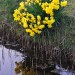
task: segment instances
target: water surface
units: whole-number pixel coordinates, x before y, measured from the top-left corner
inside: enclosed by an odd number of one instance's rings
[[[14,70],[16,66],[15,63],[16,61],[19,62],[23,60],[23,56],[22,58],[23,54],[20,54],[22,53],[15,51],[17,50],[9,49],[5,48],[4,46],[0,45],[0,75],[16,75]],[[61,75],[75,75],[75,73],[72,72],[64,69],[62,67],[60,74]],[[57,69],[59,69],[61,68],[57,66]],[[21,73],[17,75],[23,75]],[[51,75],[49,74],[44,74],[47,75]],[[41,74],[39,75],[44,75],[42,74]]]
[[[16,61],[19,62],[23,59],[22,56],[22,54],[21,53],[14,50],[5,48],[4,46],[0,45],[0,75],[16,75],[14,70],[16,66],[15,63]],[[20,74],[19,73],[19,75],[20,75]]]

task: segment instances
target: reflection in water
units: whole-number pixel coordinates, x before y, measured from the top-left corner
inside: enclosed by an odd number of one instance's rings
[[[15,66],[16,68],[15,61],[19,62],[22,61],[23,57],[22,59],[22,54],[18,52],[17,52],[14,50],[8,49],[1,45],[0,46],[0,75],[16,75],[14,70]],[[19,75],[21,75],[20,73]]]
[[[35,70],[33,70],[33,68],[25,66],[25,64],[23,66],[22,61],[23,61],[23,57],[22,57],[22,54],[14,50],[9,49],[5,48],[4,46],[0,45],[0,75],[51,75],[50,73],[47,73],[47,74],[43,73],[42,72],[40,73],[40,72],[38,74],[35,73]],[[61,72],[60,72],[60,75],[75,75],[75,73],[72,72],[64,69],[65,69],[61,68]],[[28,65],[31,63],[28,63]],[[58,67],[60,69],[60,67]],[[25,60],[24,60],[25,61]],[[29,61],[29,60],[28,61]],[[34,62],[33,62],[34,63]],[[25,67],[24,66],[25,66]],[[54,75],[54,74],[53,75]]]
[[[22,68],[24,67],[22,63],[20,61],[19,63],[15,62],[16,66],[15,71],[16,75],[18,75],[20,73],[23,75],[37,75],[33,69],[34,68],[27,68],[29,67]]]
[[[16,66],[15,71],[16,75],[19,75],[17,74],[21,73],[21,75],[75,75],[75,72],[70,71],[63,68],[58,67],[60,68],[58,69],[53,70],[53,73],[48,73],[44,74],[43,72],[43,74],[38,72],[37,74],[33,68],[31,68],[25,67],[24,69],[24,67],[22,63],[22,62],[17,63],[19,62],[15,62]],[[57,66],[57,65],[56,64],[56,66]],[[41,72],[42,72],[42,71],[41,70]]]
[[[21,75],[51,75],[49,70],[49,73],[44,74],[46,73],[44,73],[45,71],[46,70],[41,70],[39,67],[39,71],[37,68],[37,72],[35,67],[33,68],[34,67],[24,66],[23,62],[15,62],[16,66],[15,71],[16,75],[19,75],[17,74],[21,73]]]

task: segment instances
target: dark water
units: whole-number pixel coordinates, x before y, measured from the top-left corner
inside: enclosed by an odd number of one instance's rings
[[[16,75],[14,70],[16,66],[15,63],[16,61],[19,62],[23,60],[23,56],[22,58],[23,54],[21,54],[21,53],[14,50],[5,48],[4,46],[0,45],[0,75]],[[60,75],[75,75],[75,73],[64,69],[62,68],[61,68]],[[57,65],[56,67],[58,69],[60,69]],[[18,75],[22,75],[20,72]],[[46,75],[51,75],[49,74],[43,74]],[[40,75],[41,75],[41,74],[40,73]]]
[[[10,50],[6,48],[1,45],[0,46],[0,75],[16,75],[14,70],[16,66],[15,64],[16,60],[18,62],[22,60],[22,54],[14,50],[11,50],[10,48]],[[20,73],[19,75],[21,75]]]

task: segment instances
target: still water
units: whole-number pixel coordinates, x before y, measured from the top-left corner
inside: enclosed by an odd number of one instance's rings
[[[16,66],[15,63],[16,61],[19,62],[23,59],[22,56],[22,54],[14,50],[5,48],[4,46],[0,45],[0,75],[16,75],[14,70]],[[21,75],[20,73],[19,75]]]
[[[17,62],[15,61],[19,62],[23,60],[23,56],[22,58],[23,54],[20,54],[22,53],[15,51],[17,50],[8,49],[1,45],[0,46],[0,75],[16,75],[14,70],[16,66],[15,62]],[[60,75],[75,75],[75,73],[64,69],[62,68],[61,67],[61,71],[60,73],[59,71]],[[60,67],[56,66],[57,69],[60,69]],[[22,75],[20,72],[18,75]],[[51,75],[49,74],[44,74],[46,75]],[[42,75],[43,75],[43,74],[39,74]]]

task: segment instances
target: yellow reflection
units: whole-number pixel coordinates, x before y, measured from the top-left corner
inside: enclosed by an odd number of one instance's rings
[[[21,62],[17,63],[19,62],[15,62],[16,66],[15,70],[15,74],[18,75],[20,73],[23,75],[37,75],[34,70],[33,68],[28,68],[28,67],[27,65],[24,69],[23,66],[23,64]]]

